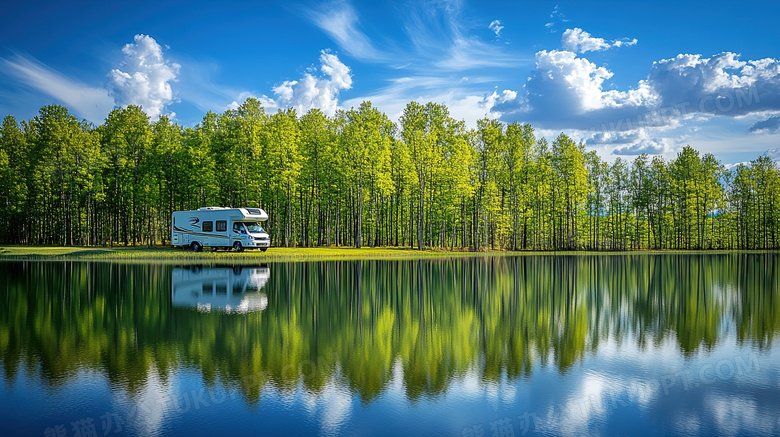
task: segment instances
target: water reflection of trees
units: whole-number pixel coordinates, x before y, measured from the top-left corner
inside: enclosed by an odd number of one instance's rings
[[[536,366],[554,365],[563,373],[608,339],[635,342],[640,349],[673,338],[684,355],[711,348],[731,332],[740,341],[767,348],[780,328],[776,255],[728,254],[710,255],[530,256],[474,259],[296,263],[270,265],[270,279],[264,290],[269,306],[262,312],[242,314],[208,313],[171,306],[171,267],[98,263],[0,263],[0,356],[6,380],[13,380],[21,367],[55,387],[84,367],[101,370],[115,384],[137,393],[153,368],[165,378],[181,365],[198,369],[208,385],[220,384],[238,389],[249,402],[257,402],[265,386],[291,391],[300,384],[317,393],[335,376],[368,403],[381,394],[394,375],[393,366],[401,366],[406,395],[411,399],[443,393],[453,379],[474,372],[483,382],[529,376]]]

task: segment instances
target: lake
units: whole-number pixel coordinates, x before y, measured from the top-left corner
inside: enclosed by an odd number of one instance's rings
[[[719,254],[534,255],[423,260],[338,261],[219,266],[60,261],[0,261],[0,435],[86,436],[143,435],[439,435],[462,436],[583,435],[780,435],[780,254],[729,253]]]

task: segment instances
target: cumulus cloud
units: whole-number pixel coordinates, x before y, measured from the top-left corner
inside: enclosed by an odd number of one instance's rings
[[[484,97],[480,102],[480,106],[489,110],[501,104],[508,102],[512,102],[517,100],[518,96],[517,92],[512,90],[504,90],[499,94],[496,88],[493,93]]]
[[[600,132],[593,135],[592,137],[585,140],[586,146],[611,145],[616,145],[633,144],[643,139],[644,131],[642,130],[635,130],[637,131],[621,132]]]
[[[495,34],[497,38],[499,38],[501,32],[504,27],[501,21],[499,20],[493,20],[488,26],[491,31]]]
[[[778,133],[780,130],[780,115],[776,115],[770,117],[765,120],[757,122],[749,128],[749,132],[754,133]]]
[[[780,147],[776,148],[774,148],[766,150],[762,155],[765,156],[769,157],[772,161],[776,162],[780,162]]]
[[[594,134],[589,138],[585,138],[585,145],[591,147],[603,147],[607,152],[612,148],[611,154],[615,155],[630,156],[638,155],[645,153],[650,155],[665,154],[672,152],[674,148],[673,140],[668,138],[658,138],[651,136],[647,129],[638,129],[631,131],[613,131],[599,132]]]
[[[52,69],[33,58],[20,55],[11,60],[5,59],[0,59],[0,69],[18,78],[21,82],[50,96],[62,102],[73,112],[93,123],[100,124],[114,107],[114,101],[105,89],[90,86],[68,77]]]
[[[160,45],[151,37],[146,35],[136,35],[133,43],[126,44],[122,50],[124,57],[120,67],[110,70],[108,86],[90,86],[68,77],[31,57],[19,55],[12,59],[0,59],[0,70],[18,77],[19,81],[60,101],[76,114],[96,124],[100,124],[114,107],[132,104],[142,106],[145,112],[153,119],[159,118],[166,105],[173,103],[173,93],[170,83],[175,82],[180,66],[164,59]]]
[[[587,32],[579,28],[567,29],[562,36],[562,45],[565,50],[578,53],[584,53],[590,51],[601,51],[616,47],[636,45],[637,41],[635,38],[630,40],[626,39],[608,41],[602,38],[593,37]]]
[[[312,108],[319,108],[326,114],[332,116],[338,108],[338,99],[340,91],[350,89],[352,85],[352,79],[349,67],[342,63],[336,55],[323,51],[320,57],[321,66],[320,70],[325,75],[316,77],[308,73],[296,81],[286,81],[272,89],[277,96],[276,105],[280,107],[294,107],[299,113],[303,113]]]
[[[625,155],[629,156],[640,155],[644,153],[651,155],[664,154],[668,149],[665,139],[661,139],[654,138],[650,139],[645,139],[631,145],[617,148],[612,151],[612,154],[617,155]]]
[[[590,128],[601,119],[611,120],[625,112],[625,108],[637,109],[652,103],[655,98],[646,83],[640,83],[637,88],[624,91],[604,90],[604,82],[614,76],[611,71],[573,53],[565,50],[551,50],[536,53],[536,68],[525,84],[525,97],[518,94],[518,98],[513,101],[500,102],[492,109],[506,115],[513,115],[521,114],[530,121],[536,121],[545,127]]]
[[[305,73],[303,77],[297,80],[283,82],[273,88],[274,98],[264,95],[258,98],[265,108],[278,109],[294,108],[300,115],[313,108],[318,108],[331,117],[339,108],[339,96],[341,91],[350,89],[352,85],[352,77],[350,69],[338,59],[336,55],[322,50],[320,57],[320,75]],[[238,98],[243,99],[253,96],[249,93],[242,93]],[[239,103],[235,101],[229,105],[230,110],[238,107]]]
[[[132,104],[142,106],[144,110],[152,119],[156,119],[160,116],[167,105],[173,102],[173,92],[170,83],[175,81],[180,68],[178,64],[170,62],[164,58],[161,46],[150,36],[139,34],[134,37],[134,43],[129,43],[121,50],[125,57],[119,68],[113,69],[110,74],[113,95],[119,105],[123,106]]]
[[[647,77],[647,82],[659,97],[659,106],[677,106],[686,111],[715,115],[728,115],[737,116],[757,112],[780,109],[780,61],[773,59],[767,59],[743,61],[739,60],[739,55],[729,52],[725,52],[705,59],[701,55],[681,54],[674,58],[662,60],[654,63]]]
[[[497,102],[493,110],[499,112],[506,122],[518,118],[537,123],[542,128],[568,128],[619,131],[650,127],[675,127],[683,120],[696,116],[702,117],[723,116],[736,117],[750,114],[780,111],[780,60],[770,59],[741,61],[737,54],[726,52],[707,58],[697,55],[684,54],[655,62],[645,79],[639,81],[635,87],[624,90],[608,89],[607,82],[614,76],[610,70],[568,50],[539,51],[536,55],[536,66],[515,101]],[[772,131],[778,120],[771,118],[754,126],[754,132]]]

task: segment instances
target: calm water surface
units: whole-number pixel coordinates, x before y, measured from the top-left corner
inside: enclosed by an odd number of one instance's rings
[[[0,262],[0,435],[74,436],[259,434],[264,435],[442,435],[465,436],[578,435],[780,435],[780,256],[773,254],[534,256],[433,260],[309,262],[242,266],[145,265],[98,262]]]

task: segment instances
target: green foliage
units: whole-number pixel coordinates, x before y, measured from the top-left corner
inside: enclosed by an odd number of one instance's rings
[[[45,106],[34,119],[20,123],[6,116],[0,129],[0,243],[112,246],[168,244],[171,212],[205,206],[263,207],[271,216],[267,227],[276,246],[394,246],[482,250],[772,249],[780,246],[780,172],[767,156],[728,170],[710,154],[701,154],[688,145],[672,161],[641,155],[631,162],[619,158],[609,164],[562,132],[550,145],[527,124],[506,124],[490,119],[478,120],[476,129],[467,130],[463,121],[454,120],[444,104],[409,102],[396,125],[368,101],[330,117],[315,109],[301,116],[291,109],[267,115],[259,100],[250,98],[236,108],[217,114],[209,111],[195,127],[183,128],[164,116],[152,123],[139,106],[114,109],[97,129],[78,120],[60,105]]]

